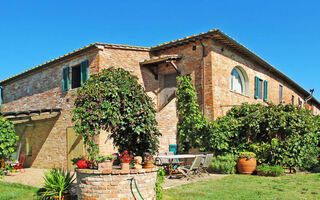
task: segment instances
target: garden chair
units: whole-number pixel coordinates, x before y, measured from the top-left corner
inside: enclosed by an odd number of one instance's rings
[[[10,165],[13,167],[15,168],[13,169],[18,169],[22,174],[23,172],[24,174],[25,170],[23,167],[26,155],[25,154],[21,154],[20,157],[19,163],[18,164],[14,163]]]
[[[187,178],[188,181],[190,179],[192,175],[196,175],[196,174],[200,175],[199,172],[200,172],[199,170],[202,158],[202,156],[196,156],[192,164],[190,165],[192,166],[181,166],[177,168],[179,171],[180,172]]]
[[[213,158],[213,154],[207,154],[200,168],[199,169],[201,173],[205,173],[208,174],[207,170],[208,168],[211,164]]]

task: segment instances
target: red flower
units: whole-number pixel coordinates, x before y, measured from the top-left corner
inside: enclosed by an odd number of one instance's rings
[[[89,162],[85,160],[79,160],[76,165],[81,169],[83,169],[88,168],[88,164]]]
[[[120,158],[122,163],[130,163],[132,158],[133,158],[132,152],[131,150],[129,155],[127,150],[125,150],[121,155],[120,153]]]

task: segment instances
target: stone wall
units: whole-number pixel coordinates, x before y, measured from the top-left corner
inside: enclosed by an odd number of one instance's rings
[[[135,186],[134,180],[136,181],[137,187],[140,193],[145,200],[155,200],[155,193],[154,189],[156,180],[157,172],[157,167],[152,169],[139,169],[141,170],[132,169],[128,171],[120,170],[103,170],[77,169],[78,200],[102,200],[106,199],[121,200],[130,200],[141,199]]]

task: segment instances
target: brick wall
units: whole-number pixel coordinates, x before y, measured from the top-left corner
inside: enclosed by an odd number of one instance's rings
[[[143,169],[137,170],[131,169],[130,171],[116,170],[103,170],[105,171],[82,169],[77,169],[78,196],[78,200],[101,200],[105,199],[124,200],[133,200],[141,198],[138,193],[133,180],[135,180],[140,193],[145,200],[155,200],[155,193],[154,189],[156,180],[157,172],[157,167],[152,169]]]

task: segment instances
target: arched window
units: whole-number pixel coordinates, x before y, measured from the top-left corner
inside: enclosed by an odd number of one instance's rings
[[[230,80],[231,84],[231,91],[232,91],[243,94],[247,94],[248,89],[247,88],[247,84],[248,80],[246,75],[245,72],[244,72],[237,67],[235,67],[231,72],[231,76]]]

